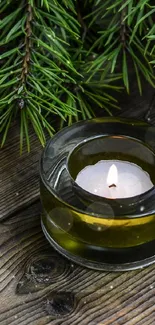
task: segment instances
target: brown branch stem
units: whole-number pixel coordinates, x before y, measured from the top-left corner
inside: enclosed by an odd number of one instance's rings
[[[120,31],[121,41],[123,45],[124,48],[126,44],[126,33],[127,35],[126,22],[124,20],[125,16],[126,18],[127,10],[127,6],[123,8],[121,12],[121,29]],[[124,4],[126,0],[123,0],[122,3],[123,4]]]
[[[26,31],[25,40],[25,55],[23,61],[22,73],[21,76],[22,84],[25,84],[27,79],[27,77],[29,70],[30,59],[31,45],[31,35],[32,33],[31,24],[33,16],[32,6],[29,3],[27,6],[27,17],[25,27],[25,33]]]

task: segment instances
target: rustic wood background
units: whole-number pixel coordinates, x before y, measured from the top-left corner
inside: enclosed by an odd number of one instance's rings
[[[39,185],[38,162],[42,148],[32,131],[31,136],[31,154],[25,152],[20,158],[19,153],[19,146],[18,127],[16,123],[11,129],[6,146],[1,150],[0,161],[0,221],[0,325],[43,325],[47,324],[56,325],[155,325],[155,266],[135,271],[115,273],[101,272],[89,270],[71,263],[55,252],[45,239],[41,230],[40,221],[41,208],[39,200]],[[138,95],[136,85],[133,81],[131,95],[121,94],[119,100],[122,110],[115,113],[123,116],[144,119],[150,109],[150,122],[155,124],[155,107],[154,90],[146,83],[144,87],[143,97]]]

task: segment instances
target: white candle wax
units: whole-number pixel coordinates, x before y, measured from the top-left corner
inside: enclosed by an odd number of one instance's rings
[[[85,190],[91,193],[102,197],[113,198],[127,198],[139,195],[149,190],[153,187],[153,183],[151,181],[149,174],[136,164],[125,161],[111,160],[102,160],[94,165],[87,166],[77,174],[76,183]]]

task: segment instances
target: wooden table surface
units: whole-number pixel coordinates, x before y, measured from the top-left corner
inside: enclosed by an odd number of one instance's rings
[[[57,325],[155,325],[155,265],[136,271],[113,273],[93,271],[74,264],[68,261],[55,252],[43,235],[40,224],[41,207],[39,200],[39,185],[38,162],[42,149],[32,131],[31,138],[31,154],[25,152],[20,158],[19,153],[18,125],[16,124],[12,126],[7,144],[1,151],[0,160],[0,241],[0,325],[42,325],[46,324]],[[154,92],[150,87],[146,86],[142,97],[135,94],[133,86],[132,96],[125,99],[121,96],[122,115],[133,117],[143,118],[151,103]]]

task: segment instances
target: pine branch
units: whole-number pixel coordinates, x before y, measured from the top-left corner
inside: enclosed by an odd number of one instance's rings
[[[155,87],[155,78],[154,71],[150,63],[155,57],[155,50],[149,51],[150,43],[152,36],[152,32],[154,32],[153,18],[155,13],[155,5],[150,5],[150,0],[140,1],[139,2],[132,0],[115,0],[111,5],[111,1],[107,0],[103,2],[100,0],[95,0],[95,7],[94,11],[86,16],[86,20],[90,20],[89,26],[95,29],[95,22],[101,21],[105,21],[104,30],[99,28],[98,32],[99,36],[97,37],[95,43],[92,38],[92,45],[89,52],[93,51],[100,52],[95,60],[92,64],[91,69],[102,67],[111,64],[110,69],[112,73],[118,71],[118,63],[122,60],[122,79],[127,91],[129,92],[128,58],[131,57],[135,71],[139,92],[142,93],[141,76],[143,75],[152,86]],[[148,36],[145,31],[149,30]]]
[[[2,49],[0,57],[0,130],[3,134],[2,145],[4,145],[10,125],[14,119],[20,120],[20,151],[22,152],[23,145],[26,138],[27,149],[30,150],[29,125],[32,125],[42,145],[46,143],[45,130],[52,136],[55,131],[54,126],[55,118],[60,119],[61,125],[94,116],[99,110],[112,114],[114,109],[118,109],[117,102],[113,97],[114,91],[121,91],[121,81],[129,93],[130,83],[128,69],[128,57],[132,59],[140,93],[142,92],[141,75],[145,77],[152,86],[154,86],[154,72],[153,65],[155,61],[155,55],[154,36],[155,28],[153,24],[155,9],[155,4],[147,0],[140,1],[132,0],[83,0],[29,0],[9,1],[1,0],[0,5],[0,15],[2,15],[0,25],[0,45]],[[120,62],[122,63],[120,72]]]
[[[32,33],[31,24],[33,16],[33,12],[32,7],[28,2],[27,5],[27,14],[25,30],[25,55],[24,55],[22,71],[21,78],[22,85],[26,84],[27,80],[27,76],[29,72],[29,68],[31,53],[30,55],[31,47],[31,37]]]
[[[111,114],[109,107],[117,107],[114,98],[108,95],[107,90],[113,87],[117,90],[119,87],[115,87],[109,84],[118,78],[111,76],[108,84],[104,83],[103,74],[107,79],[107,71],[103,69],[101,75],[98,69],[94,69],[93,78],[90,74],[87,67],[91,61],[87,64],[87,39],[86,27],[81,11],[76,11],[74,0],[64,0],[60,1],[56,0],[21,1],[12,8],[12,12],[9,11],[11,1],[7,3],[3,0],[1,3],[1,11],[5,13],[1,23],[0,45],[4,46],[4,51],[1,57],[0,86],[0,106],[3,136],[2,145],[4,145],[9,128],[13,119],[20,116],[20,151],[22,152],[24,140],[26,137],[27,147],[30,151],[30,144],[28,131],[30,122],[43,146],[46,140],[44,131],[47,130],[52,137],[54,130],[52,123],[54,116],[60,117],[61,121],[71,123],[72,121],[93,116],[94,112],[91,107],[92,102],[96,108],[107,110]],[[84,29],[83,35],[81,35],[80,23]],[[90,58],[95,55],[91,52]],[[98,81],[101,83],[98,88]]]

